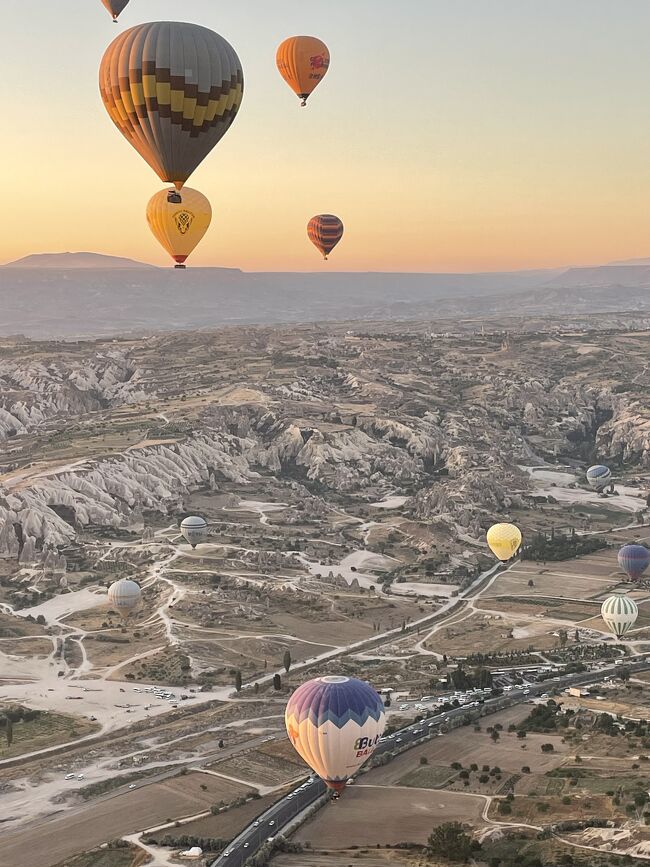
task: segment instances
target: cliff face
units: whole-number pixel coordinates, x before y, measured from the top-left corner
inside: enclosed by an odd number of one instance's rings
[[[110,350],[98,357],[68,362],[57,362],[0,360],[0,440],[30,431],[48,420],[81,415],[107,407],[143,401],[146,395],[142,382],[142,373],[131,359],[119,351]]]
[[[616,354],[617,369],[612,373],[612,358],[585,335],[569,339],[539,335],[515,341],[497,336],[457,338],[405,332],[363,335],[279,332],[241,333],[234,330],[218,337],[198,334],[130,342],[126,348],[95,343],[49,350],[49,362],[42,347],[14,348],[0,359],[0,436],[11,438],[2,456],[8,471],[0,485],[0,555],[29,560],[43,548],[67,545],[83,527],[129,527],[144,509],[175,514],[192,489],[219,490],[225,481],[252,486],[263,476],[275,477],[316,516],[326,513],[328,493],[368,502],[394,491],[407,497],[406,513],[419,521],[444,523],[449,531],[477,538],[488,518],[522,506],[529,479],[519,465],[540,460],[601,460],[634,468],[650,467],[650,412],[643,397],[646,384],[627,342]],[[58,432],[119,429],[125,420],[150,434],[113,455],[90,459],[81,439],[74,459],[49,460],[49,436]],[[9,466],[7,457],[23,448],[24,456]],[[635,338],[635,352],[648,350],[642,338]],[[29,471],[35,456],[44,470]]]

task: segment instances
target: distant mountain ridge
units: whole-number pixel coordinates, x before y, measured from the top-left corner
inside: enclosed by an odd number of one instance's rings
[[[300,273],[248,272],[225,268],[191,268],[181,271],[93,253],[67,253],[29,256],[0,269],[0,335],[22,334],[37,338],[67,338],[208,328],[230,325],[298,324],[331,321],[398,321],[516,316],[531,317],[600,313],[650,312],[650,265],[634,264],[517,272],[447,273],[334,272],[325,267],[317,271]]]
[[[2,267],[9,268],[54,269],[58,270],[81,269],[155,269],[153,265],[126,258],[119,257],[91,252],[67,252],[65,253],[50,253],[32,254],[15,261],[8,263]]]

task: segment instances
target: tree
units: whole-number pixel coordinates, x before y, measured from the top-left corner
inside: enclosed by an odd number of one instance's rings
[[[290,651],[287,649],[284,653],[283,662],[284,669],[288,673],[290,669],[292,662]]]
[[[260,683],[256,682],[254,684],[254,693],[257,694],[259,693],[259,688],[260,690],[259,684]]]
[[[241,691],[242,685],[242,676],[241,671],[237,670],[235,674],[235,687],[237,692]]]
[[[529,579],[528,583],[528,587],[531,588],[535,587],[533,579]]]
[[[499,740],[500,736],[499,732],[495,730],[493,730],[490,735],[491,738],[495,743]]]
[[[473,851],[472,839],[464,831],[463,826],[458,822],[449,822],[436,827],[428,839],[427,848],[429,853],[434,856],[445,858],[449,861],[456,863],[467,863]]]
[[[273,686],[276,691],[277,691],[281,690],[282,686],[281,677],[280,675],[276,673],[273,677]]]
[[[6,718],[6,734],[7,746],[10,747],[13,741],[13,721],[8,715]]]
[[[558,634],[561,648],[565,647],[567,643],[568,637],[567,631],[563,629],[561,629]]]

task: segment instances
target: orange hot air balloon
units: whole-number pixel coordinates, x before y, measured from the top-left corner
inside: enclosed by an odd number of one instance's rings
[[[161,245],[176,262],[176,268],[185,268],[184,263],[208,230],[211,221],[212,211],[208,199],[198,191],[185,186],[180,194],[173,190],[162,190],[151,198],[147,207],[147,220],[152,232]]]
[[[326,214],[322,214],[313,217],[309,222],[307,228],[308,237],[322,254],[326,261],[329,254],[340,241],[344,232],[344,227],[342,221],[337,216]]]
[[[301,105],[305,106],[309,96],[328,72],[330,60],[329,49],[319,38],[307,36],[296,36],[289,38],[282,42],[277,51],[276,60],[278,70],[284,79],[301,100]]]
[[[118,17],[128,4],[129,0],[102,0],[103,4],[112,16],[114,23],[117,23]]]

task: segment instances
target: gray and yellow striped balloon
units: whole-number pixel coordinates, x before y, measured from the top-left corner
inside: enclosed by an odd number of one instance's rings
[[[173,182],[179,190],[192,173],[228,130],[239,109],[243,94],[243,74],[240,61],[232,46],[219,34],[198,25],[175,22],[153,22],[131,28],[116,38],[107,49],[101,63],[99,75],[100,92],[109,116],[128,141],[165,182]]]
[[[607,627],[611,632],[619,638],[622,638],[632,628],[636,621],[639,613],[637,604],[625,592],[616,592],[605,600],[601,607],[601,616]]]

